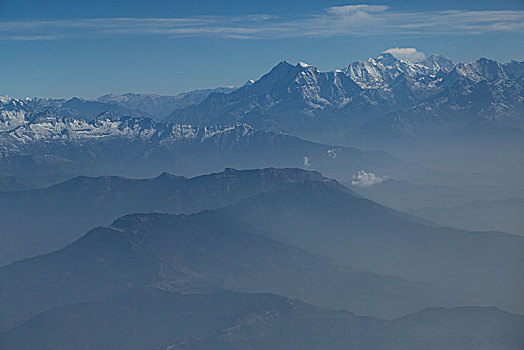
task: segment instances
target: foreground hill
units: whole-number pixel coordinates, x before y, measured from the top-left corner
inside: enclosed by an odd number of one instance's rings
[[[252,292],[270,292],[301,299],[311,303],[330,307],[345,308],[361,313],[389,317],[401,315],[431,305],[459,305],[463,300],[459,294],[423,283],[410,282],[397,277],[390,277],[347,269],[341,265],[298,248],[276,241],[233,219],[215,212],[203,212],[191,215],[135,214],[122,217],[108,227],[95,228],[78,240],[58,251],[17,262],[0,268],[0,299],[3,307],[0,322],[4,331],[36,314],[59,305],[104,299],[132,288],[153,285],[185,292],[207,292],[223,288]]]
[[[6,348],[27,349],[131,349],[228,349],[305,349],[324,349],[413,350],[417,349],[486,350],[520,350],[524,344],[524,317],[511,314],[492,308],[471,307],[446,309],[432,308],[392,321],[360,316],[344,311],[333,311],[312,306],[300,301],[269,294],[244,294],[227,291],[216,292],[211,294],[182,294],[151,288],[144,288],[130,291],[100,302],[79,303],[56,308],[38,315],[17,328],[0,336],[1,345]]]

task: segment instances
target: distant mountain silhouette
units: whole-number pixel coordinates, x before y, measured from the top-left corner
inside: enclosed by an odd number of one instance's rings
[[[450,207],[435,207],[423,208],[411,211],[414,214],[444,225],[466,229],[475,230],[498,230],[517,234],[524,235],[524,218],[521,213],[524,213],[524,198],[513,197],[497,200],[481,200]]]

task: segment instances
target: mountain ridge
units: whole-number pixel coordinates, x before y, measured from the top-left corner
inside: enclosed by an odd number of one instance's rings
[[[109,224],[118,217],[133,212],[151,212],[192,213],[207,209],[214,209],[234,203],[240,199],[249,197],[257,193],[284,187],[294,182],[310,180],[335,182],[318,173],[299,169],[268,169],[241,170],[227,169],[218,173],[198,176],[190,178],[164,173],[152,179],[135,179],[115,176],[107,177],[95,177],[79,176],[65,182],[48,187],[24,191],[0,193],[0,204],[3,220],[0,235],[4,242],[2,249],[2,264],[37,254],[55,250],[73,241],[86,231],[96,226]],[[27,213],[31,213],[33,220],[25,220]]]
[[[317,349],[321,348],[345,349],[349,346],[356,348],[392,350],[399,349],[436,349],[440,348],[455,349],[517,349],[524,341],[521,331],[524,327],[524,317],[507,313],[494,308],[474,307],[452,308],[430,308],[391,321],[355,315],[351,312],[320,308],[297,300],[269,294],[248,294],[229,291],[222,291],[209,294],[181,294],[153,288],[143,288],[129,291],[102,301],[68,305],[56,308],[39,314],[12,331],[0,335],[0,341],[7,346],[19,349],[32,349],[36,344],[43,349],[55,349],[78,348],[87,344],[98,349],[109,349],[119,347],[130,349],[212,349],[228,350],[246,348],[257,350],[283,348]],[[213,309],[213,318],[209,318],[209,309]],[[107,332],[109,325],[113,331]]]
[[[186,175],[196,175],[228,168],[300,167],[321,171],[333,177],[344,173],[346,177],[360,170],[387,172],[393,175],[402,173],[419,176],[428,172],[414,163],[402,162],[383,151],[362,151],[356,148],[335,146],[308,141],[297,137],[269,130],[258,130],[246,124],[237,123],[225,126],[201,126],[158,122],[148,118],[122,117],[106,113],[90,121],[74,118],[61,117],[51,113],[35,115],[28,121],[10,123],[11,129],[0,132],[0,173],[31,180],[32,174],[53,175],[52,173],[94,175],[114,174],[133,177],[150,177],[164,171]]]
[[[231,289],[242,291],[271,292],[301,299],[323,306],[345,307],[368,314],[401,315],[407,310],[416,311],[422,306],[438,305],[458,305],[462,299],[460,293],[418,282],[411,282],[398,277],[377,275],[369,272],[352,270],[332,260],[275,240],[258,229],[217,212],[205,211],[199,213],[174,215],[155,213],[126,215],[114,221],[110,226],[94,228],[71,244],[54,252],[19,261],[0,268],[0,295],[3,302],[2,327],[11,328],[35,314],[53,307],[77,302],[100,300],[136,287],[151,285],[183,292],[198,292]],[[332,287],[326,290],[326,283]]]

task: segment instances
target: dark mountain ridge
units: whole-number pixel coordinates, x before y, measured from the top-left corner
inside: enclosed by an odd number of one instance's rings
[[[320,308],[295,300],[269,294],[244,294],[227,291],[196,295],[180,294],[152,288],[134,289],[101,302],[80,303],[56,308],[38,315],[9,332],[0,336],[0,340],[6,348],[29,349],[82,349],[86,348],[107,349],[123,348],[128,349],[255,349],[357,349],[380,350],[410,349],[519,350],[524,343],[524,318],[492,308],[475,307],[446,309],[442,308],[432,308],[391,321],[355,315],[346,311],[336,311]]]
[[[133,288],[150,285],[181,292],[207,292],[225,288],[250,292],[269,292],[301,299],[318,305],[355,310],[360,313],[390,317],[412,312],[429,305],[459,305],[463,298],[457,293],[422,283],[410,282],[399,278],[352,270],[328,259],[271,239],[269,235],[224,215],[208,211],[189,215],[147,214],[131,214],[118,219],[111,226],[95,228],[73,243],[55,252],[20,261],[0,268],[0,295],[3,310],[0,324],[6,330],[41,312],[56,306],[85,301],[98,301]]]
[[[3,243],[0,249],[0,263],[3,264],[38,254],[58,249],[72,242],[94,226],[107,225],[120,216],[130,213],[141,212],[191,213],[206,209],[213,209],[232,204],[259,193],[283,188],[291,183],[307,181],[334,181],[323,177],[320,173],[294,169],[269,169],[239,171],[234,169],[227,169],[219,173],[189,178],[164,173],[153,179],[134,179],[119,177],[79,177],[47,188],[24,191],[0,193],[0,208],[2,223],[0,233]],[[27,220],[27,215],[31,215],[31,220]]]

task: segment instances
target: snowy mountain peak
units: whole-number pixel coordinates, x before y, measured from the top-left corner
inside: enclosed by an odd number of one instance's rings
[[[396,64],[400,60],[390,53],[382,53],[382,54],[378,56],[375,60],[375,61],[384,65],[389,66]]]
[[[405,59],[399,59],[389,53],[383,53],[376,58],[371,58],[366,61],[357,61],[349,64],[344,71],[346,75],[353,80],[363,88],[390,88],[395,81],[400,78],[411,80],[416,80],[420,78],[433,76],[441,70],[450,71],[454,66],[451,60],[439,55],[433,55],[420,61],[415,62]]]
[[[506,74],[516,79],[520,78],[524,76],[524,61],[519,62],[518,60],[513,60],[508,63],[504,64],[504,70]]]
[[[26,98],[22,99],[16,98],[9,96],[0,96],[0,105],[3,105],[4,107],[8,105],[12,106],[16,106],[20,107],[23,106],[28,103],[31,102],[31,98]]]
[[[434,74],[440,70],[449,71],[453,69],[455,65],[454,64],[451,60],[446,58],[443,56],[435,54],[432,54],[432,55],[426,58],[420,62],[420,63],[430,69],[433,73]]]
[[[67,102],[82,102],[87,101],[83,99],[75,96],[76,97],[73,97],[66,101]]]
[[[298,72],[306,70],[312,70],[316,71],[317,69],[315,66],[308,64],[304,62],[299,62],[295,65],[293,65],[286,61],[281,61],[272,69],[270,73],[273,72]]]
[[[470,63],[464,64],[458,64],[454,70],[454,74],[467,79],[474,82],[478,82],[484,80],[493,81],[497,80],[506,79],[507,76],[502,65],[495,61],[490,59],[485,58],[481,58],[478,60]]]
[[[9,96],[3,95],[5,96],[1,96],[0,94],[0,103],[5,104],[9,103],[13,98]]]

